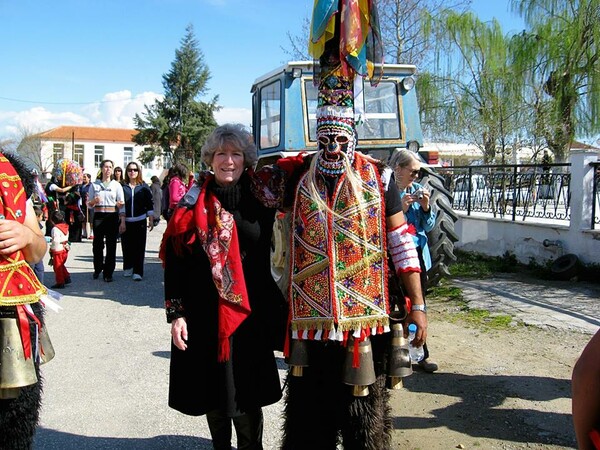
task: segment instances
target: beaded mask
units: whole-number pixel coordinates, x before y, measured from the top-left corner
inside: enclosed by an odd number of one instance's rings
[[[352,164],[356,142],[353,102],[353,83],[350,77],[346,77],[334,71],[329,73],[321,78],[319,85],[317,116],[317,136],[319,156],[317,168],[322,174],[328,176],[337,176],[344,172],[344,154]]]

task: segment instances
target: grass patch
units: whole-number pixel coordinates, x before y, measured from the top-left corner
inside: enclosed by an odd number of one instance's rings
[[[524,269],[526,266],[518,262],[515,255],[507,252],[501,257],[494,257],[472,252],[465,252],[458,250],[454,250],[458,260],[450,266],[450,271],[453,276],[473,278],[487,278],[492,276],[497,273],[513,273]]]
[[[428,305],[437,305],[435,311],[443,315],[446,320],[455,323],[460,321],[468,326],[481,329],[482,331],[501,330],[506,330],[513,329],[515,324],[514,318],[508,314],[491,314],[488,310],[469,307],[469,303],[465,301],[460,288],[450,285],[451,281],[442,280],[438,285],[430,289],[427,296]],[[522,325],[519,321],[517,325]]]
[[[455,249],[455,254],[458,260],[449,266],[450,273],[453,277],[470,278],[489,278],[499,273],[522,273],[535,278],[547,280],[552,280],[556,279],[556,274],[551,271],[554,260],[550,260],[539,263],[535,259],[531,258],[528,264],[524,264],[517,261],[516,256],[510,252],[506,252],[503,256],[495,257],[485,255],[474,252],[467,252]],[[577,277],[578,281],[584,281],[594,283],[600,283],[600,264],[584,264],[580,262]]]

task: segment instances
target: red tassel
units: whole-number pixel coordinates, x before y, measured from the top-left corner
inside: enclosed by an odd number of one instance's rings
[[[308,339],[310,340],[314,340],[315,331],[314,329],[310,329],[308,332]]]
[[[220,362],[224,362],[228,360],[229,360],[230,352],[229,338],[225,338],[224,339],[220,339],[218,353],[218,361]]]
[[[16,308],[18,319],[19,328],[21,336],[21,339],[23,346],[25,360],[26,359],[30,358],[32,353],[31,344],[31,338],[30,334],[29,321],[23,305],[17,305]]]
[[[355,368],[359,368],[360,366],[359,351],[359,346],[360,342],[359,339],[354,339],[353,352],[353,358],[352,367]]]

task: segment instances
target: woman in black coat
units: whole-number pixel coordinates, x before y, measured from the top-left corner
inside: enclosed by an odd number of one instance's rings
[[[257,157],[250,135],[239,125],[224,125],[216,129],[202,148],[202,159],[214,170],[210,173],[203,173],[170,219],[161,247],[165,270],[165,294],[167,318],[172,327],[172,343],[169,397],[169,406],[187,415],[206,415],[215,449],[231,449],[232,421],[236,430],[238,449],[262,449],[262,407],[277,402],[282,395],[273,349],[282,349],[286,315],[286,303],[271,276],[270,267],[270,244],[275,211],[262,206],[252,194],[246,169],[254,165]]]

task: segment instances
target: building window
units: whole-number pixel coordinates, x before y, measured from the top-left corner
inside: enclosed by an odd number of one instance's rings
[[[101,163],[104,159],[104,146],[98,145],[97,144],[94,148],[94,166],[95,168],[99,168],[101,167]]]
[[[53,146],[53,164],[55,164],[56,166],[57,161],[63,158],[64,156],[64,144],[58,143],[54,143]]]
[[[142,165],[144,169],[153,169],[152,164],[152,162],[147,162]],[[152,151],[152,147],[146,147],[145,149],[144,147],[144,152],[150,152]]]
[[[133,147],[124,147],[124,166],[127,166],[133,159]]]
[[[83,166],[84,152],[84,145],[80,144],[76,144],[74,147],[73,156],[73,160],[77,162],[80,166],[81,167],[85,167]]]

